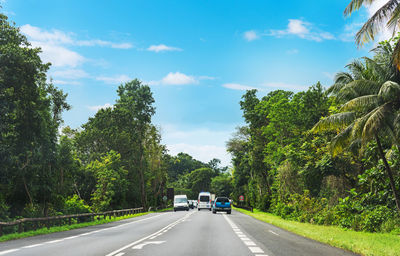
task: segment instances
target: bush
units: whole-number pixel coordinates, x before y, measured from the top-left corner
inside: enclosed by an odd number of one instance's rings
[[[370,211],[366,211],[362,214],[365,216],[362,229],[366,231],[373,232],[377,232],[381,231],[381,228],[382,224],[393,218],[393,212],[385,206],[377,206],[377,207]]]
[[[63,213],[67,215],[70,214],[90,213],[91,211],[89,206],[85,204],[83,200],[78,197],[78,195],[72,195],[74,196],[70,197],[65,201],[64,206]]]
[[[9,221],[9,207],[0,196],[0,221],[5,222]]]

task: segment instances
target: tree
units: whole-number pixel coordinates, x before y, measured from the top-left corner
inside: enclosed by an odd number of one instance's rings
[[[56,165],[56,148],[58,128],[61,122],[61,112],[71,107],[65,102],[67,95],[46,81],[46,73],[50,64],[43,64],[39,56],[40,49],[31,47],[27,40],[14,25],[9,23],[5,15],[0,14],[0,117],[0,155],[2,184],[7,202],[11,202],[11,214],[18,214],[28,204],[31,208],[35,203],[40,203],[42,207],[42,214],[47,215],[48,206],[51,202],[53,193],[56,189],[53,181]]]
[[[218,196],[223,196],[230,197],[232,192],[233,192],[232,177],[231,175],[227,174],[221,174],[211,179],[211,191],[217,195]]]
[[[201,168],[195,170],[188,175],[188,188],[190,188],[194,196],[195,195],[196,195],[202,191],[210,191],[211,184],[211,180],[215,175],[212,169],[208,168]]]
[[[119,202],[124,199],[124,193],[127,189],[127,183],[126,179],[127,171],[123,167],[120,160],[121,156],[114,151],[111,151],[101,158],[101,162],[96,160],[90,163],[87,167],[91,172],[93,172],[96,179],[96,188],[92,195],[93,208],[96,212],[114,209],[123,204]]]
[[[350,150],[355,150],[363,149],[367,143],[374,140],[377,144],[378,153],[384,164],[387,175],[389,179],[393,195],[398,210],[400,213],[400,196],[398,193],[393,176],[393,172],[386,158],[382,144],[382,139],[389,141],[395,145],[399,145],[400,109],[400,85],[392,81],[386,81],[379,79],[389,76],[382,73],[380,76],[372,76],[371,79],[375,78],[377,80],[354,80],[345,85],[337,92],[337,96],[343,103],[339,113],[328,117],[321,120],[314,126],[313,131],[319,131],[329,129],[335,129],[340,131],[333,139],[331,143],[332,153],[335,154],[345,149]],[[376,62],[374,65],[366,65],[365,72],[372,74],[386,71],[390,74],[391,70],[386,70]],[[371,64],[374,60],[368,60]]]

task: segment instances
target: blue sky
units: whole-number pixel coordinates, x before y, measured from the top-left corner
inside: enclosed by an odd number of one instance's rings
[[[133,1],[122,1],[0,0],[4,13],[21,28],[21,32],[25,34],[33,45],[43,47],[42,60],[52,62],[49,75],[57,86],[69,94],[68,101],[73,108],[64,114],[65,125],[77,128],[94,115],[99,108],[110,106],[116,101],[116,89],[120,83],[137,78],[150,85],[154,94],[156,111],[153,121],[161,130],[164,144],[169,148],[171,154],[186,152],[203,161],[218,157],[226,166],[231,159],[225,151],[225,144],[237,126],[244,124],[239,102],[246,89],[257,88],[261,96],[275,89],[300,91],[319,81],[325,86],[331,85],[334,74],[339,71],[352,59],[367,55],[371,45],[358,50],[353,41],[354,34],[360,26],[383,1],[379,0],[376,5],[365,8],[348,18],[343,18],[343,10],[351,0],[235,1],[231,0]]]

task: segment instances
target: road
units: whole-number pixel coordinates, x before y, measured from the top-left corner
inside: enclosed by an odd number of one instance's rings
[[[138,256],[172,255],[183,256],[191,255],[198,256],[202,255],[225,256],[302,256],[311,256],[356,255],[351,253],[316,242],[296,235],[250,217],[234,210],[231,215],[224,213],[213,214],[206,210],[199,211],[195,209],[188,212],[176,212],[154,213],[132,219],[79,229],[5,242],[0,243],[0,255],[20,256],[24,255],[35,256],[53,255],[60,256],[68,255],[125,256],[133,255]]]

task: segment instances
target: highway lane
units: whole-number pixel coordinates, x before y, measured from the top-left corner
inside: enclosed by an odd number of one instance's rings
[[[128,220],[97,226],[12,241],[0,243],[0,255],[55,255],[59,256],[70,255],[128,256],[135,255],[139,256],[170,255],[192,255],[196,256],[205,255],[259,256],[263,255],[276,256],[322,255],[326,256],[335,255],[355,255],[293,234],[235,211],[230,215],[223,213],[214,214],[205,210],[199,211],[195,209],[188,212],[172,212],[151,214]]]

